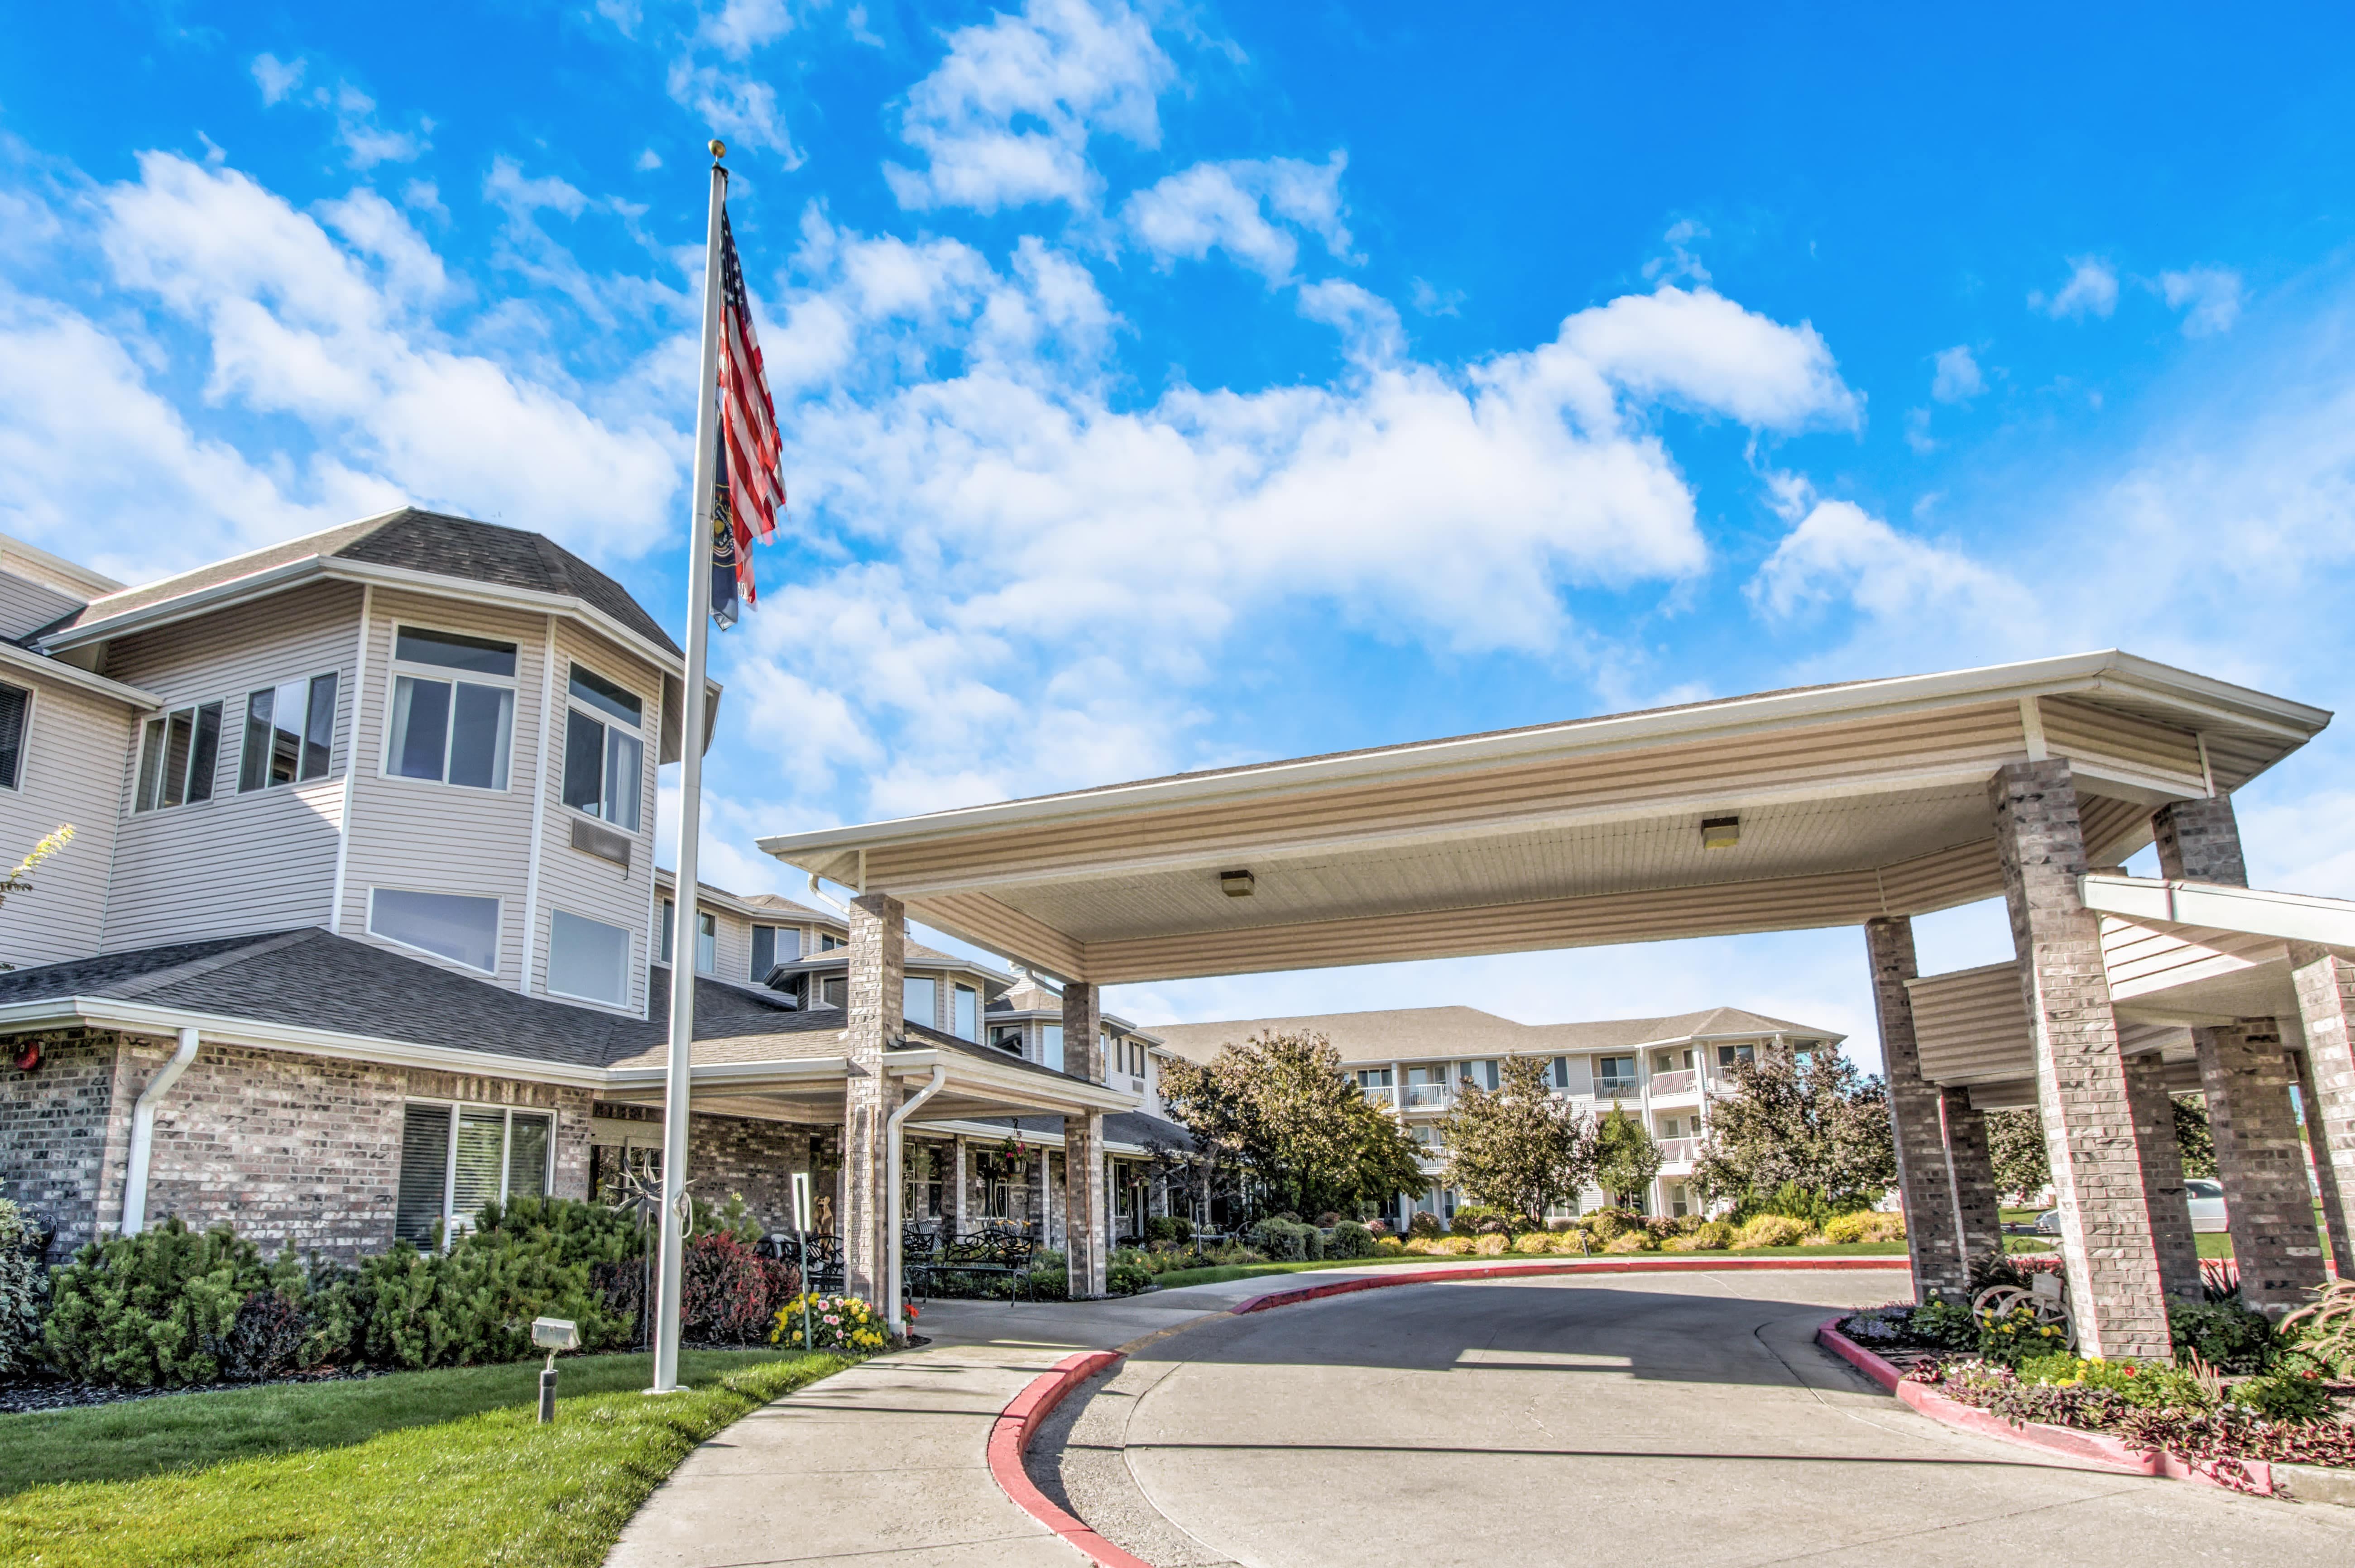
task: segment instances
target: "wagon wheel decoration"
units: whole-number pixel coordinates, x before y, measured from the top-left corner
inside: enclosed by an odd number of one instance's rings
[[[1972,1300],[1973,1315],[1981,1321],[2000,1321],[2022,1308],[2032,1312],[2037,1326],[2060,1328],[2063,1347],[2074,1352],[2077,1340],[2073,1322],[2066,1302],[2065,1282],[2055,1276],[2039,1275],[2034,1288],[2026,1289],[2009,1285],[1994,1285],[1979,1292]]]

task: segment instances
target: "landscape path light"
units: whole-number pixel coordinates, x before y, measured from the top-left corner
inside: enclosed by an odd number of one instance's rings
[[[576,1348],[579,1343],[578,1325],[572,1320],[542,1317],[532,1321],[533,1343],[548,1351],[547,1361],[539,1379],[538,1423],[541,1425],[551,1424],[554,1418],[557,1378],[555,1361],[557,1352]]]

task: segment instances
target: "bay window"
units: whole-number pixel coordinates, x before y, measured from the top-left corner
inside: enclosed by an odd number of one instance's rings
[[[143,728],[138,775],[134,793],[134,810],[146,811],[210,800],[218,761],[223,705],[218,701],[176,709],[164,716],[147,721]]]
[[[388,731],[387,772],[395,776],[501,791],[508,789],[508,763],[516,694],[517,648],[514,643],[403,626],[396,630],[392,714]]]
[[[566,734],[563,803],[633,833],[641,826],[643,745],[639,733],[643,719],[643,704],[637,696],[576,662],[570,668]]]
[[[247,793],[276,785],[324,778],[329,773],[339,676],[331,673],[250,693],[248,697],[238,790]]]

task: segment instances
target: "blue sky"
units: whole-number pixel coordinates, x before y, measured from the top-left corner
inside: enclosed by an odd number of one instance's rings
[[[272,8],[100,3],[16,14],[0,63],[0,528],[133,579],[410,500],[547,530],[678,620],[706,136],[730,142],[734,215],[788,439],[788,535],[759,559],[763,604],[714,654],[730,692],[710,776],[705,862],[714,881],[793,891],[750,847],[752,835],[1247,759],[1398,741],[1786,684],[2119,646],[2332,708],[2346,706],[2355,531],[2355,132],[2345,11],[2115,7],[1923,22],[1878,7],[1721,7],[1582,18],[1566,6],[1293,5],[727,4]],[[1537,1022],[1737,1003],[1848,1030],[1875,1061],[1859,937],[1835,932],[1130,988],[1114,1004],[1140,1020],[1463,1001]],[[2336,730],[2242,799],[2259,883],[2355,895],[2355,805]],[[1923,922],[1926,969],[2004,957],[2001,919],[1984,906]]]

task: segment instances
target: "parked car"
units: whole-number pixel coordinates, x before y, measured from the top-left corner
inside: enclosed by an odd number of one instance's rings
[[[2222,1189],[2217,1180],[2190,1178],[2184,1183],[2194,1232],[2222,1232],[2227,1229],[2227,1212]],[[2039,1235],[2056,1237],[2061,1234],[2061,1213],[2056,1207],[2039,1215],[2034,1224]]]

